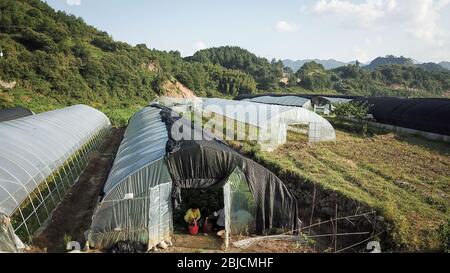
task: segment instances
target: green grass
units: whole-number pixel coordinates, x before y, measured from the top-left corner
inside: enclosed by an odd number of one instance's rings
[[[243,151],[253,155],[259,161],[275,170],[293,175],[301,181],[310,181],[330,190],[335,191],[351,199],[367,205],[375,209],[384,216],[387,221],[393,224],[391,236],[398,247],[410,250],[427,250],[439,248],[440,243],[436,229],[450,219],[450,145],[437,142],[433,142],[411,136],[400,136],[393,133],[376,132],[369,136],[363,136],[355,132],[337,130],[337,141],[333,143],[322,143],[311,145],[307,143],[307,137],[296,133],[289,133],[288,142],[273,152],[262,152],[248,142],[242,147]]]
[[[142,99],[136,99],[125,102],[112,99],[107,102],[78,100],[74,99],[70,100],[64,97],[59,98],[58,96],[53,97],[47,96],[21,88],[16,88],[11,90],[0,91],[0,108],[5,107],[21,106],[30,109],[35,113],[39,113],[58,109],[77,104],[85,104],[95,108],[101,111],[107,115],[113,125],[121,127],[126,126],[130,117],[149,103]]]

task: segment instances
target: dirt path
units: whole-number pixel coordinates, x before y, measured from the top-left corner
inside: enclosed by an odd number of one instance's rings
[[[222,239],[212,234],[205,236],[201,234],[194,236],[187,234],[176,233],[172,235],[173,246],[161,251],[164,253],[310,253],[315,251],[311,247],[304,245],[299,245],[291,241],[272,241],[262,240],[254,244],[247,248],[238,248],[231,246],[227,249],[224,248]],[[244,239],[244,237],[238,239]]]
[[[53,215],[49,223],[41,233],[35,238],[33,242],[36,247],[43,251],[52,252],[65,252],[64,240],[64,236],[70,236],[71,240],[75,240],[84,243],[84,232],[89,229],[92,215],[97,204],[99,194],[103,185],[106,180],[117,150],[123,137],[124,128],[113,128],[110,135],[106,138],[100,149],[92,155],[91,159],[86,169],[82,174],[76,184],[66,196],[58,207],[53,213]]]

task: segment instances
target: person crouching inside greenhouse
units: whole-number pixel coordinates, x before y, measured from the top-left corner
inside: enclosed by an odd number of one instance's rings
[[[214,223],[214,229],[219,231],[225,229],[225,216],[224,209],[219,209],[219,210],[214,212],[214,217],[216,217],[216,221]]]
[[[199,222],[200,218],[201,220],[201,215],[200,210],[198,205],[194,204],[193,203],[190,207],[190,208],[186,213],[184,217],[185,222],[189,223],[188,224],[188,228],[190,226],[198,226]]]
[[[219,232],[217,232],[217,234],[219,237],[223,237],[225,232],[225,213],[223,208],[219,210],[214,212],[214,217],[216,217],[216,221],[214,223],[214,229]]]

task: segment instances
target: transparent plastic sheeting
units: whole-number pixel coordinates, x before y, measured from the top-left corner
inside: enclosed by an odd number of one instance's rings
[[[101,112],[93,108],[83,105],[76,105],[62,109],[0,123],[0,211],[9,217],[32,192],[55,171],[80,148],[103,130],[110,127],[109,119]]]
[[[330,104],[334,105],[343,103],[347,103],[352,101],[352,99],[341,98],[327,97],[321,97],[329,101],[330,103]]]
[[[14,232],[14,230],[9,220],[4,214],[0,213],[0,253],[4,252],[11,253],[15,253],[23,251],[25,247],[21,241]]]
[[[242,100],[245,101],[261,103],[279,105],[289,106],[302,107],[307,109],[311,109],[311,100],[307,98],[304,98],[296,96],[281,96],[277,97],[271,96],[260,96],[262,97],[258,97],[246,99]]]
[[[237,167],[229,177],[224,187],[224,198],[226,222],[226,229],[230,234],[248,236],[255,233],[256,225],[255,221],[256,215],[256,203],[252,194],[250,191],[247,180],[244,173]]]
[[[161,120],[160,114],[161,109],[153,107],[146,107],[138,112],[131,118],[107,181],[104,187],[104,196],[96,210],[89,234],[89,243],[96,248],[108,248],[121,240],[131,240],[146,244],[150,248],[165,240],[169,240],[171,231],[173,229],[171,200],[172,182],[164,159],[168,137],[166,126]]]
[[[265,129],[269,132],[277,132],[278,136],[274,142],[277,144],[282,144],[286,142],[288,125],[309,125],[309,135],[314,135],[315,139],[310,139],[310,141],[332,141],[336,139],[335,131],[331,124],[326,119],[315,113],[304,108],[287,106],[271,105],[246,101],[240,101],[221,99],[205,99],[202,100],[201,107],[203,111],[216,113],[225,117],[260,128]],[[193,106],[199,110],[199,105]]]

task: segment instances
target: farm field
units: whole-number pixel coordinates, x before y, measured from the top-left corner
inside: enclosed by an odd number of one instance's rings
[[[176,1],[135,1],[132,6],[127,1],[41,0],[0,0],[0,253],[196,253],[236,253],[242,257],[235,265],[248,261],[246,269],[263,260],[264,270],[266,258],[249,260],[248,253],[450,253],[450,49],[450,1],[427,1],[319,0],[251,3],[247,2]],[[304,267],[297,255],[290,255],[296,268]],[[274,260],[275,267],[287,263]]]
[[[337,128],[337,141],[333,143],[309,144],[306,136],[290,132],[288,136],[288,142],[273,152],[261,152],[256,146],[249,143],[232,143],[233,146],[273,171],[294,188],[299,184],[314,184],[326,191],[336,192],[349,199],[372,208],[387,221],[394,250],[402,249],[411,251],[422,250],[431,250],[439,247],[436,229],[450,219],[450,144],[429,141],[413,136],[403,136],[390,132],[377,132],[367,137],[360,134]]]

